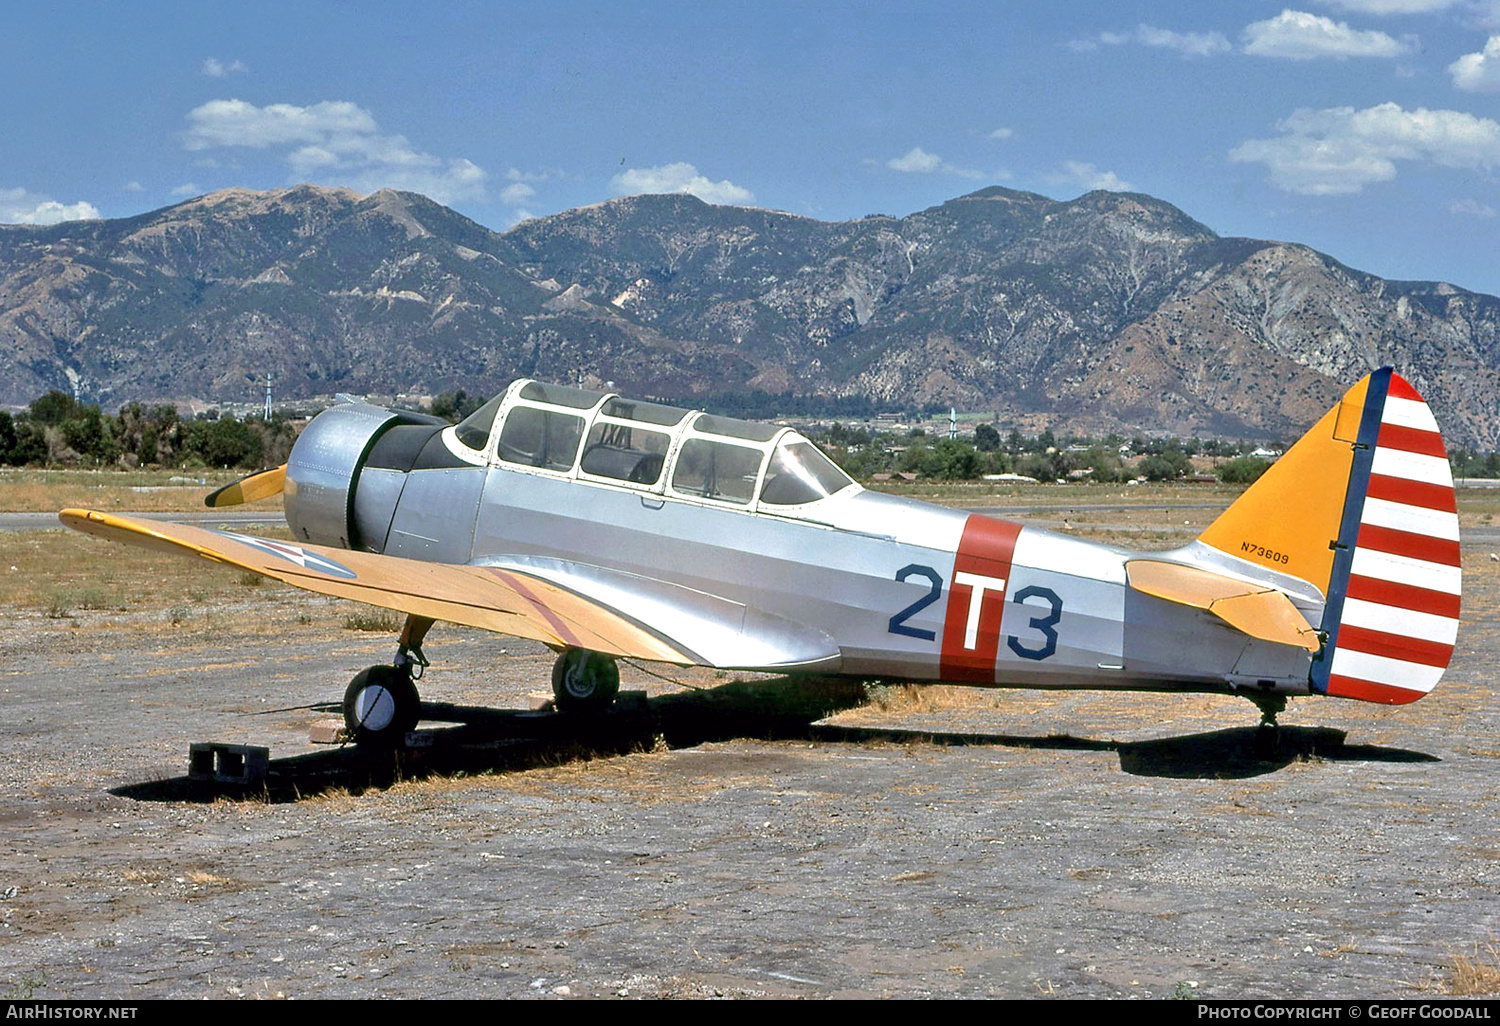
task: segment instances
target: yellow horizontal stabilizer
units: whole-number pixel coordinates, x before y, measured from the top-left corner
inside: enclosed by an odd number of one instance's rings
[[[1311,653],[1320,650],[1320,638],[1286,594],[1267,586],[1239,580],[1199,568],[1153,560],[1137,559],[1126,562],[1127,579],[1132,589],[1161,599],[1207,611],[1244,633],[1258,639],[1300,647]]]
[[[217,490],[205,497],[205,506],[212,508],[229,507],[278,495],[283,491],[286,468],[285,464],[278,467],[258,472]]]
[[[235,566],[311,591],[422,616],[536,640],[557,647],[575,647],[628,657],[690,665],[703,661],[669,639],[632,621],[612,608],[516,569],[430,563],[369,553],[298,544],[167,522],[142,521],[89,510],[65,509],[58,516],[65,526],[99,537]]]

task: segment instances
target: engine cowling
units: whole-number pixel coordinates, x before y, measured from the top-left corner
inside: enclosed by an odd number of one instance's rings
[[[439,418],[360,403],[342,403],[316,416],[300,434],[287,460],[284,490],[285,516],[296,540],[344,548],[369,548],[361,533],[372,534],[369,511],[355,509],[362,471],[378,441],[397,426],[419,427],[428,435],[437,434],[447,422]],[[395,499],[393,494],[383,518],[388,526]],[[374,486],[364,490],[377,493],[384,490]],[[384,544],[384,532],[380,531],[379,543]]]

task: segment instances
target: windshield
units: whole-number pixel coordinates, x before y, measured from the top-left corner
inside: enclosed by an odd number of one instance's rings
[[[810,443],[804,440],[795,440],[778,446],[769,465],[761,495],[762,503],[781,505],[798,505],[822,499],[854,484],[853,480]]]
[[[458,424],[455,430],[458,440],[469,448],[481,452],[485,450],[494,419],[503,398],[503,393],[489,400]]]

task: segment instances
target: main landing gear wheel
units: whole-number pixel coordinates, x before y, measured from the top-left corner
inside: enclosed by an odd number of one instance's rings
[[[555,706],[558,711],[568,713],[594,714],[606,711],[614,701],[619,688],[619,672],[614,657],[589,650],[572,648],[564,651],[558,658],[554,666],[552,678]]]
[[[406,669],[387,665],[377,665],[362,671],[353,678],[344,694],[343,709],[347,733],[359,746],[373,748],[393,748],[400,745],[408,732],[414,728],[420,717],[420,701],[416,687]]]

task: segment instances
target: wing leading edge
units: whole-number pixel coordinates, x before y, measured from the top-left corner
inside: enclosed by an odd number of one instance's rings
[[[838,665],[839,649],[828,636],[728,601],[658,581],[551,561],[540,567],[529,567],[524,560],[496,561],[484,566],[431,563],[356,551],[297,544],[181,524],[140,521],[96,511],[69,508],[58,515],[64,526],[98,537],[238,567],[310,591],[546,643],[670,663],[740,669],[826,669]],[[677,639],[688,632],[701,632],[710,643],[706,652]]]

